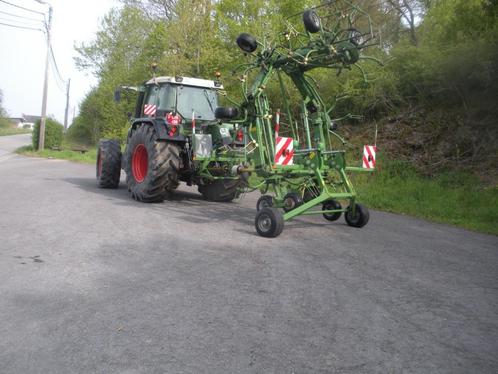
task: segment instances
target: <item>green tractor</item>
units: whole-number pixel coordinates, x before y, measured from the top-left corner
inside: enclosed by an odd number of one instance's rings
[[[368,209],[357,202],[357,196],[347,172],[372,170],[347,166],[343,146],[345,142],[336,131],[336,123],[343,119],[355,117],[350,115],[332,118],[336,102],[327,103],[319,96],[314,79],[307,73],[316,68],[334,69],[338,73],[357,68],[368,78],[359,62],[364,59],[380,62],[363,54],[363,49],[376,44],[369,15],[347,0],[336,0],[301,13],[305,31],[291,25],[274,41],[260,42],[246,32],[238,36],[237,44],[250,62],[239,67],[243,98],[241,102],[234,102],[234,107],[218,107],[218,94],[223,88],[219,81],[184,77],[159,77],[151,79],[144,86],[132,88],[139,92],[135,116],[129,129],[125,153],[122,157],[118,141],[104,140],[100,142],[97,160],[97,180],[100,187],[114,188],[118,186],[121,166],[125,171],[128,190],[134,199],[145,202],[160,202],[183,181],[190,185],[195,184],[203,196],[212,201],[230,201],[244,191],[259,190],[262,194],[256,205],[255,228],[259,235],[266,237],[276,237],[282,232],[285,221],[301,215],[319,214],[329,221],[335,221],[344,213],[347,224],[359,228],[365,226],[369,220]],[[273,79],[280,88],[283,110],[273,108],[266,90]],[[299,104],[289,102],[285,82],[290,82],[301,95]],[[317,13],[318,8],[328,13],[323,24]],[[356,22],[367,31],[362,32],[354,27]]]
[[[131,196],[136,200],[144,202],[162,202],[178,185],[182,181],[190,185],[198,185],[199,192],[208,200],[224,202],[230,201],[239,196],[243,182],[240,177],[234,178],[223,178],[237,162],[243,162],[241,150],[245,144],[238,124],[224,124],[215,117],[233,117],[238,114],[235,109],[218,108],[218,92],[224,88],[218,81],[178,76],[174,77],[157,77],[150,80],[142,86],[121,88],[134,90],[138,92],[135,115],[128,132],[125,153],[121,154],[120,145],[117,140],[100,140],[97,158],[97,184],[103,188],[118,188],[121,167],[126,172],[126,183]],[[233,149],[241,156],[239,161],[232,152],[228,161],[221,157],[210,157],[214,153],[219,153],[222,149],[226,150]],[[199,172],[200,163],[196,158],[205,160],[207,156],[212,162],[202,162],[203,172]],[[115,97],[119,101],[120,94],[118,90]]]

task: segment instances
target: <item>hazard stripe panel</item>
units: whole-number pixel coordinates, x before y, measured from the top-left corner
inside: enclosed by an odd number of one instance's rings
[[[156,109],[157,109],[156,105],[152,104],[145,104],[144,107],[144,114],[148,116],[154,116],[156,113]]]
[[[293,158],[294,154],[293,145],[293,138],[281,137],[277,137],[275,143],[275,157],[274,161],[276,165],[293,165]]]
[[[363,151],[363,168],[368,169],[374,169],[376,164],[376,146],[366,145],[365,144]]]

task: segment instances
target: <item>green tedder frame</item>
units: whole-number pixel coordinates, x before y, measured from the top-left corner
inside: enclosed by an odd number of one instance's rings
[[[365,59],[378,60],[362,55],[362,50],[374,44],[374,35],[369,15],[349,1],[333,1],[303,12],[304,32],[290,26],[277,43],[261,43],[248,34],[241,34],[236,41],[239,47],[252,58],[252,62],[240,67],[243,96],[243,103],[237,103],[238,117],[227,121],[243,131],[245,146],[234,149],[217,150],[209,157],[197,157],[199,176],[207,178],[227,178],[227,174],[217,176],[210,171],[214,163],[227,163],[234,172],[232,178],[244,178],[247,188],[260,190],[263,195],[269,192],[274,196],[264,195],[258,202],[258,213],[255,224],[259,235],[270,237],[278,236],[283,228],[283,222],[300,215],[321,214],[328,220],[336,220],[344,211],[348,225],[362,227],[368,220],[368,210],[356,202],[357,195],[346,172],[351,171],[364,171],[369,169],[346,166],[345,151],[334,147],[335,142],[344,145],[344,140],[334,131],[336,121],[354,116],[348,115],[340,119],[331,119],[335,103],[327,106],[316,90],[316,84],[306,72],[319,68],[335,69],[338,73],[356,67],[366,76],[358,62]],[[266,89],[270,79],[276,79],[280,88],[283,102],[282,117],[287,120],[281,124],[292,137],[293,152],[292,165],[278,165],[274,157],[277,153],[276,144],[280,115],[275,108],[271,108]],[[295,121],[287,97],[283,75],[288,76],[301,95],[300,118]],[[258,70],[252,83],[248,84],[248,78],[253,70]],[[321,21],[317,15],[317,11],[328,13]],[[359,22],[366,31],[358,31],[354,24]],[[344,209],[338,201],[349,201]],[[283,214],[276,208],[283,208]],[[319,210],[312,208],[322,206]]]

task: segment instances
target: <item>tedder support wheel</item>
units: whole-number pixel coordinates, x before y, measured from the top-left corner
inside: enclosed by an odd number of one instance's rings
[[[283,201],[284,206],[283,208],[285,212],[288,212],[303,204],[303,198],[298,194],[294,192],[289,192],[284,196],[284,200]]]
[[[260,236],[267,237],[271,238],[276,237],[282,232],[284,226],[284,222],[282,213],[278,209],[274,208],[263,208],[257,212],[255,220],[255,224],[256,230]]]
[[[134,200],[150,203],[157,202],[161,202],[166,198],[168,194],[178,186],[178,178],[177,174],[180,167],[180,150],[179,146],[172,142],[157,141],[157,137],[154,128],[148,125],[141,125],[131,136],[127,145],[125,156],[125,162],[126,182],[131,196]]]
[[[235,198],[239,196],[239,187],[242,182],[238,179],[226,179],[222,180],[216,180],[212,182],[199,186],[198,190],[203,196],[207,200],[218,202],[230,202]]]
[[[96,166],[96,175],[98,188],[117,188],[119,184],[121,167],[121,158],[122,156],[119,141],[115,140],[100,140],[98,147]]]
[[[360,204],[356,204],[355,209],[355,213],[353,216],[352,207],[350,206],[345,214],[345,220],[349,226],[361,228],[367,224],[369,220],[369,211],[367,207]]]
[[[257,211],[259,211],[264,208],[271,208],[273,205],[273,197],[269,195],[262,195],[258,200],[256,206]]]
[[[341,205],[338,201],[334,200],[328,200],[323,203],[322,208],[323,211],[330,210],[336,210],[343,209]],[[335,213],[323,213],[323,216],[326,220],[331,221],[335,221],[339,219],[341,215],[341,212],[337,212]]]
[[[321,24],[320,19],[314,10],[308,10],[303,13],[303,22],[306,30],[311,33],[316,33],[321,30],[320,29]]]

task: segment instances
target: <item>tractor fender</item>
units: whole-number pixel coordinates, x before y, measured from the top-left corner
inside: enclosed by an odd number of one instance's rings
[[[178,133],[174,136],[169,136],[167,126],[163,119],[140,118],[135,120],[134,120],[128,132],[128,141],[133,131],[139,126],[142,125],[146,125],[154,127],[154,129],[157,135],[157,140],[166,140],[175,142],[186,143],[186,137]]]

